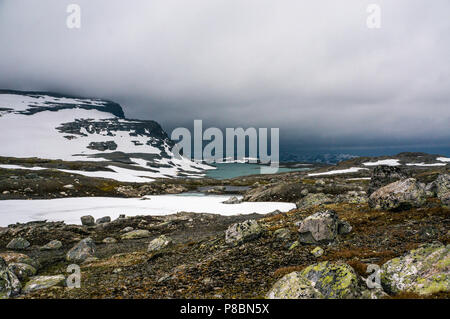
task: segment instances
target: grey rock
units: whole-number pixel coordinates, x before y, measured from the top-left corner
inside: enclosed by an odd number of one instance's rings
[[[54,286],[63,286],[65,282],[65,278],[64,275],[58,275],[54,276],[37,276],[30,278],[30,281],[28,281],[23,290],[24,293],[29,293],[33,291],[44,289],[47,289]]]
[[[95,224],[95,220],[93,216],[89,215],[85,216],[82,216],[81,219],[82,225],[87,226],[94,226]]]
[[[33,266],[23,263],[11,263],[8,265],[8,269],[13,272],[20,281],[25,281],[30,277],[36,275],[37,271]]]
[[[103,224],[111,222],[111,217],[107,216],[103,217],[102,217],[96,220],[96,224]]]
[[[392,183],[403,179],[407,179],[409,176],[402,168],[394,166],[381,165],[376,167],[375,167],[372,173],[367,193],[369,196],[378,189],[382,187]]]
[[[221,202],[224,204],[239,204],[243,201],[239,199],[235,196],[232,196],[234,197],[230,197],[228,200]]]
[[[30,244],[26,239],[19,237],[11,240],[6,247],[7,249],[16,250],[23,250],[29,247],[30,245]]]
[[[121,235],[121,239],[123,240],[132,239],[137,239],[146,238],[150,237],[150,232],[147,230],[137,229],[139,230],[134,230]]]
[[[66,259],[69,261],[74,262],[82,262],[86,260],[86,259],[90,257],[94,257],[96,249],[96,247],[94,241],[90,238],[86,238],[82,240],[77,244],[70,250],[68,252],[66,255]]]
[[[329,210],[318,212],[302,220],[299,227],[299,241],[303,243],[326,243],[333,242],[339,234],[344,234],[351,231],[351,226],[347,222],[339,220],[338,216],[335,211]]]
[[[116,239],[111,237],[108,237],[104,239],[103,240],[102,242],[106,244],[112,244],[117,242],[117,240]]]
[[[310,193],[296,203],[297,208],[300,209],[305,209],[319,205],[328,204],[328,203],[332,203],[333,201],[330,197],[322,193],[316,193],[314,194]]]
[[[426,200],[426,193],[423,186],[413,178],[410,178],[405,180],[401,180],[385,186],[372,193],[369,199],[369,206],[372,208],[382,210],[403,210],[422,206]]]
[[[262,234],[263,230],[256,220],[247,220],[240,223],[236,223],[230,226],[226,231],[225,236],[225,240],[227,244],[234,245],[242,244],[242,243],[253,240],[257,238]]]
[[[166,247],[172,243],[172,239],[169,237],[164,236],[166,235],[162,235],[157,238],[153,239],[149,244],[147,251],[150,252],[152,252],[160,250]]]

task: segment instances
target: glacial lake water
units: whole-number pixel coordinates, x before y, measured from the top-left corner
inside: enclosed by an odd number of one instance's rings
[[[223,163],[221,164],[214,164],[216,169],[206,171],[206,177],[212,178],[220,180],[243,176],[248,176],[253,175],[262,174],[261,168],[264,166],[259,164],[243,163]],[[296,171],[302,171],[309,170],[309,168],[302,167],[294,168],[288,168],[282,167],[277,169],[277,173],[289,172]]]

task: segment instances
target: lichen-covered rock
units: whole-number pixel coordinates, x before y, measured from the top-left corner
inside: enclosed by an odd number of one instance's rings
[[[390,296],[388,294],[383,291],[385,290],[378,288],[374,288],[376,289],[369,289],[363,290],[363,291],[360,298],[363,299],[382,299]]]
[[[237,245],[249,241],[253,240],[257,238],[262,234],[263,230],[262,228],[256,220],[247,220],[240,223],[236,223],[230,226],[226,231],[225,235],[225,239],[226,243],[232,245]]]
[[[304,209],[319,205],[327,204],[328,203],[332,203],[333,201],[330,197],[322,193],[317,193],[313,194],[309,194],[304,197],[296,203],[297,208],[300,209]]]
[[[172,239],[164,235],[162,235],[157,238],[154,239],[149,243],[148,250],[146,251],[150,252],[157,251],[166,247],[172,242]]]
[[[424,187],[413,178],[410,178],[405,180],[401,180],[385,186],[374,192],[369,198],[369,205],[371,208],[383,210],[398,210],[409,209],[413,207],[420,207],[426,202],[426,193]]]
[[[346,222],[339,220],[338,216],[335,211],[331,210],[318,212],[306,218],[300,222],[299,229],[299,241],[303,243],[318,243],[325,242],[323,243],[331,242],[335,240],[338,234],[343,234],[347,233],[351,231],[351,226]]]
[[[266,297],[269,299],[321,299],[325,297],[316,289],[312,285],[311,281],[306,278],[302,276],[300,272],[293,272],[286,275],[275,283],[271,289],[268,293]]]
[[[314,248],[311,252],[311,254],[317,258],[323,255],[324,251],[321,247],[318,247]]]
[[[57,240],[53,240],[51,241],[45,245],[39,248],[42,250],[57,250],[61,248],[62,248],[63,245],[62,245],[61,241]]]
[[[87,226],[94,226],[95,224],[95,220],[93,216],[89,215],[85,216],[82,216],[81,219],[82,225]]]
[[[450,245],[437,244],[426,244],[416,249],[401,257],[395,258],[385,263],[381,268],[380,273],[381,283],[385,291],[395,294],[401,292],[411,292],[423,295],[441,292],[446,292],[450,291]]]
[[[150,232],[147,230],[138,229],[126,233],[122,235],[121,234],[121,239],[125,240],[130,239],[137,239],[146,238],[150,237]]]
[[[374,168],[369,185],[367,194],[370,195],[378,189],[387,185],[395,182],[400,180],[407,179],[409,176],[402,168],[394,166],[381,165]]]
[[[23,290],[24,293],[29,293],[33,291],[50,288],[50,287],[57,286],[63,286],[65,282],[65,278],[64,275],[58,275],[54,276],[37,276],[30,278],[30,281],[28,281]]]
[[[267,295],[268,298],[275,299],[308,299],[312,298],[337,299],[344,299],[357,298],[361,297],[362,290],[358,276],[355,272],[352,267],[344,263],[321,262],[310,266],[299,272],[294,272],[285,276],[278,281],[274,285]]]
[[[82,262],[86,260],[86,259],[90,257],[94,257],[94,256],[96,249],[94,241],[90,238],[86,238],[82,240],[77,244],[70,250],[68,252],[66,255],[66,259],[69,261],[74,262]]]
[[[10,263],[8,266],[9,270],[11,270],[17,277],[20,281],[25,281],[30,277],[36,275],[37,271],[33,266],[23,263]]]
[[[288,240],[291,236],[291,231],[287,228],[279,228],[281,229],[277,229],[274,233],[274,237],[275,235],[276,239],[281,241],[284,240]]]
[[[21,289],[21,284],[19,280],[15,274],[9,269],[4,259],[0,257],[0,299],[4,299],[15,296],[19,294]]]
[[[29,247],[30,245],[30,244],[26,239],[19,237],[11,240],[6,247],[7,249],[16,250],[23,250]]]

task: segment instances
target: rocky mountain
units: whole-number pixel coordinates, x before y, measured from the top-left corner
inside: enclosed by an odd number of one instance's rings
[[[146,182],[158,177],[201,176],[205,170],[211,167],[193,162],[185,158],[175,158],[172,152],[174,144],[166,133],[156,121],[126,119],[121,105],[110,101],[92,98],[79,98],[44,92],[26,92],[6,90],[0,90],[0,156],[19,158],[36,158],[69,161],[105,162],[105,171],[85,172],[73,172],[92,177],[102,177],[131,182]]]

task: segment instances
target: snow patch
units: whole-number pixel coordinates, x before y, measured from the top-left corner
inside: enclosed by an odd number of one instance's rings
[[[393,166],[397,166],[401,165],[398,159],[388,159],[384,160],[380,160],[375,162],[368,162],[362,164],[365,166],[375,166],[382,165]]]
[[[355,173],[360,171],[361,170],[369,170],[366,168],[352,167],[348,169],[330,171],[326,172],[318,173],[313,173],[307,175],[309,176],[318,176],[331,175],[340,174]]]

